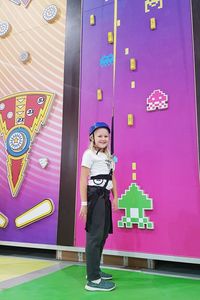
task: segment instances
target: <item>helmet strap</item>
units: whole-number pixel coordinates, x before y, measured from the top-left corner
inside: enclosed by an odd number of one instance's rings
[[[96,153],[97,156],[100,151],[100,149],[98,149]]]

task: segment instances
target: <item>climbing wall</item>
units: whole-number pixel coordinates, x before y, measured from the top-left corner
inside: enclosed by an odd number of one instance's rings
[[[200,229],[199,206],[200,195],[197,142],[195,86],[192,35],[191,9],[189,0],[153,0],[93,1],[85,0],[83,7],[83,20],[82,69],[79,152],[79,166],[82,154],[88,143],[88,128],[94,121],[103,121],[111,123],[112,109],[114,105],[115,133],[115,155],[117,156],[116,175],[118,183],[119,205],[119,211],[113,214],[114,226],[114,234],[108,238],[106,249],[115,250],[148,253],[198,258],[200,249],[200,243],[197,238]],[[76,223],[76,246],[84,246],[84,225],[78,217]],[[77,191],[77,216],[80,205],[80,197]],[[113,42],[111,31],[114,36]]]

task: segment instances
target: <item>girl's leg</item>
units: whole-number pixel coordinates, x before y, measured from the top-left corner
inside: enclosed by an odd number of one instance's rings
[[[110,230],[111,226],[111,220],[112,222],[110,213],[111,206],[109,198],[108,198],[105,203],[105,218],[104,229],[104,233],[102,241],[100,247],[100,261],[101,259],[101,258],[104,246]],[[99,273],[100,271],[100,264],[99,266]]]
[[[91,234],[87,234],[86,251],[87,273],[87,277],[88,281],[92,281],[100,278],[99,268],[100,264],[100,249],[99,240],[98,236],[91,236]]]
[[[88,281],[90,281],[95,280],[100,278],[100,263],[102,250],[105,242],[106,237],[104,236],[105,224],[105,202],[101,195],[99,198],[95,200],[96,202],[95,206],[94,206],[92,214],[92,218],[90,226],[86,235],[86,255],[87,275]]]

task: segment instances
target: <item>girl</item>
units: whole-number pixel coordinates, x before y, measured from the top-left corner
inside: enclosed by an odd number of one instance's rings
[[[112,220],[111,203],[109,197],[111,191],[112,191],[113,197],[112,206],[115,211],[117,208],[117,190],[115,177],[113,173],[113,164],[110,153],[108,149],[110,132],[109,126],[103,122],[98,122],[89,128],[90,147],[84,152],[82,160],[80,180],[80,186],[81,204],[80,215],[86,222],[86,253],[87,283],[84,289],[91,291],[95,291],[99,290],[104,291],[112,291],[115,287],[115,283],[106,280],[112,279],[112,275],[104,273],[100,269],[100,261],[104,245],[109,233],[112,233]]]

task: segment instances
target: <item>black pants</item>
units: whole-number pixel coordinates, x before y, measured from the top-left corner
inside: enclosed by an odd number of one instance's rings
[[[86,255],[87,273],[87,277],[89,281],[95,280],[100,278],[100,262],[103,249],[105,243],[109,233],[112,233],[112,226],[111,203],[109,197],[109,191],[104,188],[100,187],[94,187],[88,186],[88,209],[86,227]]]

